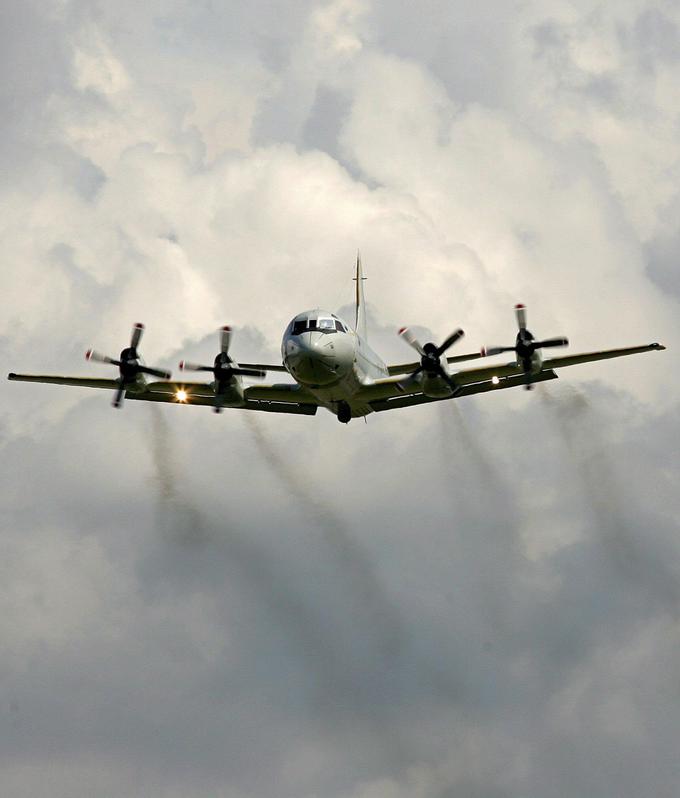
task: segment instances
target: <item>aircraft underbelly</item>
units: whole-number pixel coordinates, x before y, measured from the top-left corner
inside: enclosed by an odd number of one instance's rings
[[[309,387],[308,389],[319,401],[325,407],[335,414],[339,404],[344,403],[351,408],[353,417],[359,417],[373,412],[370,405],[360,398],[363,385],[356,372],[353,368],[340,380],[332,386],[326,387]]]

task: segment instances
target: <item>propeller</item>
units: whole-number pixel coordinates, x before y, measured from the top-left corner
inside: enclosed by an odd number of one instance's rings
[[[138,323],[133,327],[129,346],[122,350],[118,359],[115,359],[91,349],[87,351],[85,356],[88,361],[113,365],[119,368],[119,377],[117,381],[118,385],[114,397],[113,406],[118,407],[122,406],[126,388],[136,381],[138,375],[145,374],[163,379],[170,379],[171,373],[164,370],[148,367],[141,364],[137,350],[144,330],[144,324]]]
[[[245,376],[257,378],[262,378],[266,376],[266,371],[261,369],[241,367],[229,356],[229,350],[232,334],[231,326],[225,326],[220,329],[220,351],[215,358],[213,366],[209,366],[187,361],[182,361],[178,364],[181,371],[188,371],[209,372],[213,374],[215,382],[215,395],[216,399],[215,412],[219,413],[221,408],[218,402],[219,395],[224,393],[235,376]]]
[[[559,337],[540,340],[535,340],[533,334],[526,328],[526,307],[522,304],[516,304],[515,309],[517,324],[519,329],[514,346],[504,347],[495,346],[482,348],[481,352],[482,356],[490,356],[508,352],[515,352],[518,360],[522,365],[526,374],[531,374],[532,368],[532,357],[535,351],[545,348],[568,346],[568,339],[564,337]],[[527,389],[531,388],[531,384],[527,384]]]
[[[399,383],[400,388],[404,389],[415,380],[418,374],[423,372],[429,377],[439,377],[445,381],[454,392],[458,388],[441,363],[441,357],[454,343],[464,336],[464,331],[459,328],[450,335],[439,345],[429,342],[422,345],[408,327],[400,328],[398,334],[421,356],[420,365],[403,381]]]

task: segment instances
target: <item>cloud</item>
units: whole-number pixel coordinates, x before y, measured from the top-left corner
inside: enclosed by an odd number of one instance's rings
[[[674,795],[678,602],[677,377],[670,367],[678,336],[674,259],[677,255],[677,12],[636,0],[605,9],[593,2],[528,3],[519,8],[483,2],[471,8],[342,0],[214,7],[177,2],[145,4],[5,4],[2,169],[3,308],[0,312],[1,356],[7,370],[96,374],[81,358],[89,344],[115,355],[138,319],[148,325],[141,349],[150,364],[214,358],[219,325],[235,326],[234,353],[243,360],[278,359],[281,330],[304,307],[350,305],[353,259],[360,246],[367,274],[373,345],[397,363],[413,356],[393,332],[403,324],[423,325],[438,341],[460,324],[467,332],[459,352],[512,340],[514,302],[527,301],[532,331],[569,337],[574,351],[662,340],[669,351],[565,370],[556,385],[380,414],[345,427],[322,411],[314,419],[214,414],[207,408],[128,406],[114,413],[107,393],[9,384],[0,400],[2,541],[2,765],[7,795],[83,795],[95,792],[359,798],[462,795]]]

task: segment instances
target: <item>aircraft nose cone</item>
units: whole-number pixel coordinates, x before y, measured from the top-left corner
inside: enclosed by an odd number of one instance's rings
[[[300,382],[312,385],[327,385],[336,382],[351,366],[351,358],[348,363],[346,348],[340,339],[347,336],[334,333],[323,333],[316,331],[308,331],[288,339],[285,344],[285,357],[286,363],[294,377]]]

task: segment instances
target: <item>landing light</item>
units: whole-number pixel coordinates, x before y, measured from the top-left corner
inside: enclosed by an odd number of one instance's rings
[[[187,400],[187,392],[182,389],[178,389],[175,395],[177,401],[181,403],[185,403]]]
[[[493,385],[498,385],[500,381],[498,376],[492,376],[491,381]]]

